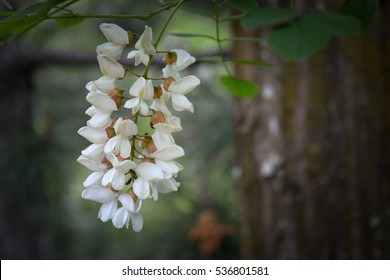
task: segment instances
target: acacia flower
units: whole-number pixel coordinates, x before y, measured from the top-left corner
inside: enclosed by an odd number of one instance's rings
[[[127,229],[131,221],[132,227],[134,231],[138,232],[142,230],[143,226],[143,220],[142,216],[138,213],[142,205],[142,200],[136,198],[134,199],[128,192],[123,194],[119,195],[118,199],[122,205],[116,212],[112,220],[114,227],[118,228],[122,228],[126,225]]]
[[[135,169],[136,173],[138,174],[138,178],[134,181],[133,186],[134,193],[141,199],[145,199],[149,197],[151,193],[151,183],[155,181],[164,179],[164,175],[160,167],[155,164],[148,162],[140,162]]]
[[[113,189],[117,190],[118,191],[122,189],[124,187],[125,183],[125,174],[131,169],[135,169],[136,165],[133,161],[129,160],[119,161],[119,160],[116,155],[111,154],[109,154],[105,157],[111,162],[112,166],[112,168],[105,173],[103,177],[101,182],[103,186],[106,186],[111,185]]]
[[[133,35],[123,29],[117,25],[109,23],[103,23],[99,26],[101,30],[108,41],[108,42],[102,44],[98,46],[96,50],[99,55],[105,55],[112,58],[112,59],[117,60],[121,57],[124,47],[129,44],[130,40]]]
[[[150,59],[150,55],[155,55],[156,53],[155,49],[152,42],[152,37],[153,37],[151,28],[145,25],[145,29],[143,33],[140,37],[138,41],[136,42],[135,47],[136,50],[131,51],[126,58],[130,59],[135,57],[135,66],[137,66],[142,63],[146,66],[148,64]]]
[[[185,154],[183,148],[177,145],[174,140],[173,136],[169,133],[166,133],[156,130],[151,137],[156,148],[156,151],[150,154],[151,157],[159,160],[166,161],[170,161],[180,157],[184,155]]]
[[[129,44],[130,39],[129,38],[130,34],[118,25],[110,23],[103,23],[99,25],[100,29],[104,35],[106,37],[107,41],[121,45],[125,45]]]
[[[88,188],[82,192],[82,198],[95,201],[102,204],[100,208],[98,213],[98,217],[101,221],[106,222],[111,219],[112,219],[117,209],[117,202],[118,194],[110,189],[110,188],[99,186],[97,187],[92,187]]]
[[[154,91],[153,84],[151,80],[145,80],[145,78],[141,77],[139,77],[132,86],[129,91],[130,95],[135,97],[125,102],[124,107],[127,108],[132,109],[132,113],[134,114],[141,110],[142,115],[147,115],[149,111],[149,107],[145,101],[148,100],[152,100],[153,98]]]
[[[117,111],[117,105],[113,99],[106,94],[99,91],[92,91],[88,93],[86,98],[88,102],[92,104],[92,106],[88,108],[86,112],[91,118],[87,123],[89,125],[96,128],[101,127],[105,127],[109,123],[111,119],[111,115],[113,111]]]
[[[100,68],[101,71],[104,76],[108,76],[113,78],[122,79],[125,75],[125,71],[122,65],[109,56],[105,55],[97,54],[97,58]]]
[[[125,120],[121,117],[116,120],[116,121],[113,127],[115,134],[115,136],[109,139],[104,148],[104,152],[107,154],[111,153],[118,154],[123,158],[128,158],[131,153],[131,146],[129,138],[137,134],[138,129],[136,124],[132,120],[128,119]]]
[[[164,78],[172,77],[176,79],[176,80],[180,79],[180,75],[179,71],[183,70],[196,61],[196,59],[187,52],[185,50],[179,49],[174,49],[169,51],[166,55],[164,59],[164,61],[167,65],[162,69]]]
[[[186,110],[192,113],[194,112],[193,105],[188,99],[185,95],[187,94],[200,84],[200,80],[194,75],[190,75],[185,77],[178,80],[168,78],[166,81],[169,81],[164,85],[164,89],[171,94],[172,104],[173,108],[177,111],[182,111]]]

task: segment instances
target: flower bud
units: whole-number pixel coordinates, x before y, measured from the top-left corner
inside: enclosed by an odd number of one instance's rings
[[[171,52],[171,51],[167,53],[163,59],[164,63],[168,64],[172,64],[177,62],[177,53],[175,52]]]
[[[165,121],[165,117],[163,113],[159,111],[155,111],[155,113],[154,111],[150,120],[150,124],[153,129],[154,127],[154,125],[160,123],[164,123]]]
[[[109,139],[115,136],[116,136],[116,134],[114,128],[112,126],[105,128],[105,130],[106,134]]]
[[[164,79],[164,84],[163,86],[166,91],[168,91],[170,85],[173,81],[177,81],[172,77],[167,77],[169,78]]]
[[[113,88],[108,94],[108,95],[115,103],[118,109],[119,109],[122,103],[123,95],[124,90],[119,89],[117,88]]]
[[[149,137],[145,137],[141,142],[141,146],[144,150],[145,149],[150,153],[155,153],[153,152],[157,151],[157,147],[156,147],[152,138],[148,136]]]
[[[163,94],[163,90],[162,90],[161,86],[155,86],[154,89],[154,94],[153,99],[159,99],[161,98]]]

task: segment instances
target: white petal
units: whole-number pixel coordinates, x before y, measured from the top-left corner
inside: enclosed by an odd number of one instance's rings
[[[144,90],[145,89],[146,81],[143,77],[139,77],[134,83],[131,87],[129,91],[130,95],[131,95],[135,97],[140,97],[140,96]]]
[[[113,99],[111,99],[108,95],[95,91],[93,91],[87,94],[86,100],[99,110],[101,111],[110,112],[117,111],[117,106]]]
[[[84,126],[86,127],[83,127],[78,130],[78,134],[80,135],[92,143],[105,143],[108,139],[108,138],[104,129],[100,128],[95,128],[88,126]]]
[[[94,128],[104,128],[110,123],[111,119],[111,112],[107,112],[99,111],[93,115],[90,120],[87,121],[88,126],[90,126]]]
[[[150,190],[150,186],[148,181],[141,178],[139,178],[135,180],[133,184],[133,190],[135,194],[136,194],[138,198],[143,200],[149,197]]]
[[[81,196],[85,199],[92,200],[101,203],[105,203],[111,200],[116,197],[116,193],[105,187],[91,187],[93,188],[88,188],[83,191]]]
[[[117,60],[121,57],[125,45],[118,44],[110,42],[108,42],[97,46],[97,48],[96,50],[98,55],[105,55],[112,58],[112,59]]]
[[[104,152],[107,154],[114,152],[115,154],[116,150],[116,147],[118,142],[119,136],[117,136],[119,135],[115,136],[108,140],[104,147]]]
[[[117,155],[116,157],[114,154],[107,154],[106,157],[111,163],[115,169],[116,168],[120,165],[119,159],[118,161]]]
[[[171,161],[167,162],[168,161],[163,161],[156,159],[156,164],[161,168],[163,172],[169,173],[175,175],[180,171],[179,167],[176,163]]]
[[[99,27],[108,41],[113,42],[118,44],[122,44],[124,45],[129,44],[129,39],[128,32],[126,31],[122,28],[117,25],[110,23],[102,23]]]
[[[125,173],[131,169],[133,169],[137,166],[136,165],[133,161],[129,160],[125,160],[121,162],[118,168],[124,172]]]
[[[193,105],[187,98],[186,96],[179,94],[172,94],[172,104],[173,108],[177,111],[182,111],[186,110],[192,113],[194,112]]]
[[[111,183],[115,173],[115,169],[111,169],[107,171],[102,178],[102,181],[101,182],[103,186],[106,186],[110,184]]]
[[[171,92],[181,94],[186,94],[190,92],[193,89],[200,84],[200,80],[195,76],[193,75],[191,75],[172,82],[170,85],[168,90]]]
[[[97,58],[101,71],[105,76],[109,76],[115,78],[123,78],[125,74],[125,72],[123,66],[110,57],[108,56],[102,55],[98,55]]]
[[[123,228],[123,227],[127,222],[129,218],[129,212],[124,209],[126,208],[122,207],[116,211],[116,212],[113,218],[112,217],[112,222],[115,228],[119,228],[117,229]]]
[[[142,114],[143,115],[147,115],[149,111],[149,108],[147,104],[142,100],[140,102],[140,110]]]
[[[130,156],[131,152],[131,145],[129,140],[128,139],[124,139],[122,138],[120,150],[120,156],[123,158],[128,158]]]
[[[167,146],[163,148],[158,150],[155,152],[151,154],[151,156],[157,159],[164,161],[170,161],[178,158],[184,156],[185,152],[184,152],[183,148],[177,145],[173,145],[171,146]]]
[[[169,64],[167,64],[162,70],[164,79],[165,78],[172,77],[176,80],[178,80],[180,79],[180,75],[177,69],[173,65]]]
[[[196,59],[187,52],[185,50],[179,49],[174,49],[170,51],[173,52],[175,52],[177,55],[177,59],[176,66],[178,71],[180,71],[184,69],[196,61]]]
[[[128,59],[134,58],[139,52],[138,50],[132,50],[134,51],[130,51],[127,56]]]
[[[98,217],[102,222],[106,222],[114,217],[115,214],[117,210],[117,201],[116,199],[112,199],[112,200],[106,203],[102,204],[99,210]]]
[[[153,133],[152,137],[153,141],[157,148],[158,149],[164,148],[164,147],[168,146],[175,145],[175,142],[173,136],[169,133],[165,133],[157,130]]]
[[[133,98],[128,100],[127,100],[125,104],[124,103],[124,107],[130,109],[139,107],[138,108],[138,109],[135,110],[138,111],[139,109],[139,108],[140,99],[138,98]]]
[[[118,199],[122,204],[126,211],[131,212],[136,212],[135,204],[132,198],[129,194],[126,193],[119,195]]]
[[[91,144],[85,149],[81,151],[81,154],[90,159],[96,161],[100,161],[103,159],[104,155],[103,151],[104,145],[105,144]]]
[[[180,186],[180,183],[176,182],[175,179],[171,178],[172,179],[162,180],[155,183],[156,185],[157,190],[162,193],[168,193],[172,192],[177,191],[179,186]]]
[[[144,100],[152,100],[154,95],[154,89],[153,84],[151,80],[147,80],[146,84],[145,85],[143,97]]]
[[[127,136],[132,136],[137,134],[138,128],[136,124],[131,120],[128,119],[122,122],[123,131],[119,132]]]
[[[112,77],[106,76],[102,76],[102,77],[95,81],[93,81],[93,84],[96,89],[94,90],[99,90],[105,93],[107,93],[111,91],[112,89],[116,87],[115,84],[116,79]],[[92,89],[88,89],[91,91],[92,91]]]
[[[156,111],[160,111],[165,115],[171,115],[171,113],[168,108],[162,100],[158,99],[154,99],[150,107],[150,109],[152,109]]]
[[[151,28],[147,26],[145,26],[145,29],[143,33],[138,40],[135,45],[135,48],[139,50],[144,49],[146,50],[148,54],[152,54],[153,56],[156,52],[155,53],[155,49],[152,43],[152,37],[153,37]]]
[[[155,183],[150,183],[151,191],[151,196],[155,202],[156,200],[157,202],[158,196],[158,192],[155,185],[153,184]]]
[[[108,167],[100,162],[97,162],[90,159],[82,155],[77,159],[77,163],[78,162],[88,168],[89,170],[94,171],[99,171],[104,170]]]
[[[120,190],[124,187],[125,183],[125,177],[124,173],[121,172],[116,169],[115,170],[114,175],[113,175],[111,184],[114,189],[119,191]]]
[[[136,232],[140,232],[142,230],[143,226],[143,220],[142,216],[138,213],[132,213],[131,216],[132,226],[134,231]]]
[[[136,63],[139,64],[140,64],[141,61],[145,66],[149,63],[150,57],[149,58],[149,53],[146,52],[145,49],[141,49],[138,55],[138,57],[136,57]]]
[[[87,178],[83,183],[83,186],[86,187],[90,187],[96,184],[101,184],[101,180],[105,173],[104,169],[103,171],[96,171],[90,174]]]
[[[148,181],[156,180],[160,180],[164,178],[163,172],[162,171],[160,167],[159,167],[155,164],[148,162],[141,162],[135,169],[135,171],[144,179]]]

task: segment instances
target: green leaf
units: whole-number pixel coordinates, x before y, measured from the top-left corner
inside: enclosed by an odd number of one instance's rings
[[[282,23],[295,18],[297,15],[296,11],[275,7],[270,7],[266,8],[261,6],[259,9],[253,10],[249,12],[243,17],[241,21],[241,25],[245,28],[251,29],[256,28],[261,28],[273,25]]]
[[[313,24],[317,24],[319,28],[324,30],[328,32],[333,35],[354,35],[358,33],[361,29],[361,25],[360,21],[353,17],[341,14],[333,13],[317,12],[319,13],[310,13],[302,15],[301,18],[313,22]]]
[[[352,16],[360,20],[361,24],[361,28],[357,34],[361,33],[368,29],[369,26],[373,20],[374,17],[377,12],[379,4],[378,5],[378,0],[346,0],[340,11],[342,14]]]
[[[303,17],[298,19],[292,24],[276,28],[268,34],[268,43],[273,51],[282,57],[293,60],[298,60],[306,58],[312,55],[323,48],[327,43],[330,36],[328,32],[319,30],[317,25],[312,23],[314,22]]]
[[[75,14],[68,14],[64,15],[60,15],[65,17],[61,18],[57,18],[56,21],[59,25],[66,28],[69,27],[77,25],[84,21],[85,18],[79,17],[75,17],[74,18]]]
[[[254,9],[258,7],[257,1],[255,0],[227,0],[228,4],[232,7],[238,10],[243,11],[248,11],[252,9]]]
[[[229,91],[235,95],[239,97],[244,97],[248,98],[256,96],[259,92],[259,86],[255,83],[238,77],[230,76],[222,76],[221,75],[220,80],[223,86]]]

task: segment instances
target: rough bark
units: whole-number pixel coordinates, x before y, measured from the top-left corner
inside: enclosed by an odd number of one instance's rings
[[[353,38],[333,39],[324,51],[310,59],[296,63],[283,62],[281,67],[258,69],[241,65],[236,67],[237,75],[258,82],[261,87],[259,95],[252,99],[235,99],[235,127],[236,165],[242,172],[237,184],[237,191],[242,224],[241,230],[242,258],[359,259],[389,258],[390,190],[389,180],[390,168],[390,113],[387,109],[390,105],[388,74],[389,56],[389,20],[385,16],[390,10],[390,4],[382,0],[380,11],[374,23],[364,35]],[[281,63],[265,46],[241,42],[235,44],[235,57],[242,59],[258,59]],[[296,1],[298,10],[311,10],[320,7],[335,11],[339,8],[339,1],[316,1],[316,5],[302,1]],[[248,32],[235,25],[234,36],[241,37]]]

